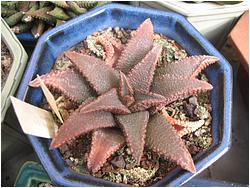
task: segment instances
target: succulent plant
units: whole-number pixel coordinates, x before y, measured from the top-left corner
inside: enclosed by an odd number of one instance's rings
[[[201,91],[207,91],[213,88],[209,83],[197,79],[196,76],[205,68],[209,65],[218,61],[218,58],[206,55],[200,56],[191,56],[164,66],[160,74],[155,75],[156,65],[161,54],[162,46],[153,44],[153,26],[150,19],[146,19],[139,27],[128,42],[124,48],[120,46],[113,40],[109,39],[105,40],[101,39],[100,40],[108,54],[109,54],[105,61],[85,54],[69,51],[64,53],[74,66],[74,68],[61,71],[52,71],[40,77],[47,86],[60,92],[73,101],[79,104],[79,107],[65,120],[52,140],[50,148],[55,149],[75,139],[79,136],[91,132],[92,136],[91,150],[89,155],[87,164],[88,168],[91,172],[97,172],[112,154],[126,144],[130,150],[134,159],[139,163],[145,146],[164,157],[175,162],[183,168],[193,173],[196,171],[194,163],[191,156],[181,138],[181,136],[199,127],[203,122],[192,122],[176,120],[168,115],[166,111],[160,110],[165,106],[177,100],[186,98]],[[39,87],[39,81],[35,79],[28,84],[33,87]]]
[[[46,30],[50,29],[52,27],[57,26],[68,20],[73,18],[95,7],[102,5],[107,2],[87,1],[37,1],[1,1],[1,16],[3,17],[14,33],[21,33],[30,31],[36,39]]]

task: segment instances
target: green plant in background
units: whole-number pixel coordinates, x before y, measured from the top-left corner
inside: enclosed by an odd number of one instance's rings
[[[88,1],[30,1],[32,2],[26,1],[5,1],[1,3],[1,15],[14,33],[22,33],[30,31],[35,38],[37,38],[41,36],[43,32],[61,24],[68,20],[69,20],[88,11],[89,10],[108,2]]]

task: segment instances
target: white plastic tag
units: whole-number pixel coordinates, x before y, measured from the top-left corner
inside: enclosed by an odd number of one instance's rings
[[[42,109],[35,106],[31,105],[16,98],[11,96],[11,100],[18,119],[24,133],[40,137],[47,138],[53,138],[58,128],[52,116],[51,112]]]

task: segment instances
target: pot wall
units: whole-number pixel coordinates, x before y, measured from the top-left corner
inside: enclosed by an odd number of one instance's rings
[[[7,110],[10,105],[10,101],[9,96],[14,95],[24,72],[25,67],[28,59],[28,57],[24,49],[13,32],[10,29],[6,22],[1,18],[1,36],[3,41],[6,45],[7,46],[12,57],[12,63],[11,68],[3,89],[1,92],[1,122],[3,121]]]

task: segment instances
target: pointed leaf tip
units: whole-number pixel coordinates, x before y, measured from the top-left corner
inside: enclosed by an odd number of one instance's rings
[[[212,89],[213,87],[212,85],[204,81],[196,79],[184,79],[172,78],[168,75],[163,75],[165,76],[155,78],[153,83],[152,86],[152,92],[157,93],[165,97],[166,99],[165,105],[166,105],[176,100],[183,99],[197,93],[204,91],[208,91]]]
[[[119,125],[122,129],[125,135],[126,140],[127,144],[131,151],[132,155],[137,162],[139,163],[141,159],[143,153],[145,141],[146,131],[146,129],[149,117],[149,113],[146,111],[142,111],[140,112],[134,113],[126,115],[118,115],[117,114],[116,119]]]
[[[93,132],[92,137],[91,150],[88,159],[87,165],[90,170],[95,173],[96,172],[100,169],[110,156],[120,148],[121,148],[125,141],[123,136],[119,130],[112,128],[107,128],[103,129],[99,129]]]
[[[126,74],[138,63],[141,61],[152,47],[153,43],[153,26],[149,18],[142,23],[136,31],[134,36],[130,39],[122,52],[120,57],[114,67],[118,70],[120,70]]]
[[[194,121],[185,121],[173,118],[174,117],[169,116],[169,115],[165,109],[162,109],[161,114],[162,112],[162,114],[168,122],[170,124],[175,128],[179,136],[181,137],[189,133],[193,132],[199,128],[203,125],[204,125],[205,121],[204,120]]]
[[[134,91],[128,79],[125,74],[120,71],[120,77],[119,90],[119,94],[124,105],[128,107],[132,105],[134,102],[135,101],[133,95],[134,95]]]
[[[187,78],[187,79],[191,78],[195,78],[198,74],[208,66],[218,61],[220,59],[214,56],[202,55],[198,55],[196,56],[190,56],[183,59],[179,61],[176,61],[170,64],[166,64],[166,66],[161,67],[161,75],[168,75],[174,78],[178,78],[182,79]]]
[[[141,62],[134,66],[134,68],[128,73],[128,77],[134,89],[141,90],[145,90],[143,91],[149,92],[151,84],[153,80],[154,73],[156,66],[158,60],[161,54],[162,48],[161,46],[154,46],[147,54],[142,60]]]
[[[190,154],[185,145],[179,136],[176,131],[166,120],[161,114],[157,113],[155,115],[151,116],[147,127],[146,138],[146,144],[149,148],[158,153],[162,155],[162,156],[175,162],[183,168],[193,173],[197,172],[196,171],[194,163],[192,158]]]
[[[123,105],[119,99],[117,92],[115,88],[114,88],[100,96],[96,99],[88,104],[83,106],[80,110],[80,112],[85,113],[87,113],[97,111],[104,111],[114,113],[122,114],[126,114],[130,113],[130,111],[127,107]]]
[[[119,89],[119,93],[121,97],[127,96],[128,95],[132,96],[134,93],[133,87],[132,86],[129,80],[126,75],[122,72],[120,70],[120,78]]]
[[[47,87],[51,88],[60,92],[70,99],[76,102],[83,101],[88,98],[92,96],[91,91],[91,89],[88,84],[82,77],[80,74],[73,70],[69,69],[68,70],[62,71],[56,71],[52,70],[52,71],[44,75],[40,76],[41,79]],[[38,78],[35,79],[31,81],[30,80],[29,86],[34,87],[40,87],[40,83]]]
[[[111,66],[107,64],[103,61],[93,56],[86,55],[74,52],[68,51],[66,53],[65,51],[65,56],[69,58],[71,62],[75,65],[82,75],[90,84],[96,91],[98,94],[102,94],[108,91],[113,88],[115,88],[119,86],[119,75],[118,71],[114,70]],[[95,74],[92,73],[94,72]]]
[[[132,105],[131,105],[130,109],[132,112],[141,111],[145,110],[151,107],[160,105],[165,103],[166,99],[165,97],[159,94],[155,93],[142,91],[138,91],[136,90],[134,95],[135,103]]]
[[[79,109],[75,110],[60,128],[56,134],[56,135],[52,140],[50,147],[50,149],[52,149],[57,148],[66,143],[74,139],[82,134],[84,134],[96,129],[106,127],[111,127],[115,126],[115,122],[111,113],[107,112],[96,112],[86,113],[84,114],[79,112]]]

